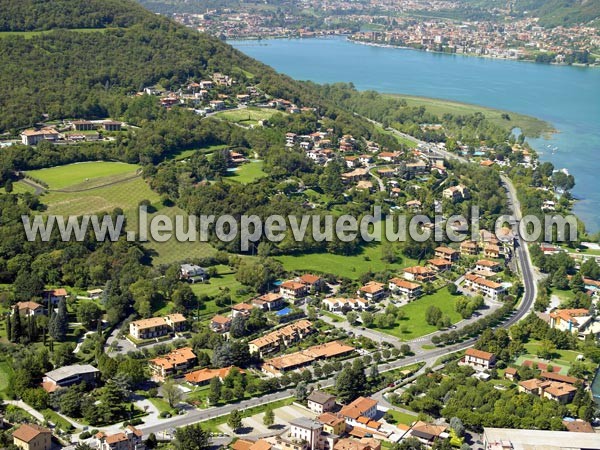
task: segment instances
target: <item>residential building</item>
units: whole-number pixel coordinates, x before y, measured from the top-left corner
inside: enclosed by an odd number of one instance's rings
[[[576,433],[568,431],[553,431],[522,429],[496,428],[489,428],[485,427],[483,433],[482,439],[485,450],[529,450],[533,449],[554,450],[600,450],[600,439],[597,434],[587,433]]]
[[[182,332],[186,326],[186,318],[182,314],[176,313],[162,317],[158,317],[138,320],[130,323],[130,335],[134,338],[140,340],[156,338],[164,336],[170,333]]]
[[[450,187],[443,190],[442,194],[444,198],[448,199],[454,202],[460,201],[464,199],[468,199],[470,196],[469,191],[467,187],[461,184]]]
[[[455,250],[448,247],[442,246],[435,248],[435,256],[436,258],[445,259],[446,261],[453,262],[457,261],[459,258],[459,252]]]
[[[16,309],[21,316],[35,316],[44,315],[46,312],[45,308],[40,304],[36,302],[30,301],[24,302],[17,302],[14,306],[12,311],[13,315]]]
[[[71,121],[71,126],[74,131],[90,131],[94,129],[94,123],[90,121],[86,120],[76,120],[72,122]]]
[[[280,292],[283,298],[292,300],[301,298],[307,295],[310,288],[305,284],[301,282],[291,281],[292,280],[283,282],[280,287]]]
[[[66,300],[68,294],[65,288],[56,288],[54,289],[47,290],[42,293],[42,297],[47,305],[56,305],[62,300]]]
[[[559,374],[561,373],[542,371],[540,374],[540,379],[561,382],[566,383],[572,385],[582,384],[583,382],[582,380],[575,377]]]
[[[12,433],[13,439],[13,444],[23,450],[50,450],[52,446],[52,431],[46,428],[35,424],[26,423],[21,425]]]
[[[282,347],[286,347],[304,338],[313,331],[312,323],[307,320],[303,319],[290,324],[249,342],[249,348],[251,353],[257,353],[261,356],[268,353],[278,350]]]
[[[333,448],[335,450],[381,450],[381,442],[377,439],[364,437],[360,439],[353,439],[347,438],[339,439],[335,444]]]
[[[500,246],[496,244],[489,243],[484,246],[484,248],[483,253],[485,258],[491,258],[495,259],[500,257],[502,253]]]
[[[488,352],[472,348],[466,349],[465,356],[461,360],[461,364],[470,366],[477,371],[489,370],[495,366],[496,358],[495,354]]]
[[[452,263],[445,259],[441,258],[436,258],[428,260],[427,265],[432,269],[437,272],[443,272],[451,269],[452,267]]]
[[[436,272],[428,267],[422,266],[414,266],[403,269],[403,275],[406,280],[410,281],[431,282],[435,280],[436,276]]]
[[[196,281],[204,281],[208,276],[207,271],[203,268],[197,265],[191,264],[182,264],[180,268],[180,278],[184,280],[189,281],[193,283]]]
[[[96,385],[100,377],[100,371],[96,368],[88,364],[85,365],[77,364],[65,366],[45,373],[42,382],[42,387],[48,392],[54,392],[59,389],[84,382],[92,387]]]
[[[348,405],[342,407],[339,414],[345,419],[347,424],[351,426],[363,426],[365,421],[359,419],[362,417],[369,419],[374,419],[377,413],[377,408],[378,402],[372,398],[366,397],[359,397]]]
[[[21,140],[23,144],[31,146],[36,145],[40,142],[44,141],[48,141],[54,143],[58,141],[59,135],[58,131],[52,128],[43,128],[39,130],[29,129],[24,131],[20,134]]]
[[[231,317],[227,317],[220,315],[215,315],[211,320],[211,330],[218,333],[224,333],[229,332],[230,326],[231,328],[232,319]]]
[[[96,436],[99,442],[99,450],[146,450],[146,447],[143,441],[143,432],[137,429],[133,426],[129,424],[124,431],[111,435],[107,435],[102,432],[98,433]]]
[[[590,314],[589,310],[581,308],[579,309],[559,309],[555,310],[550,313],[550,324],[551,328],[555,328],[564,331],[568,331],[574,333],[585,333],[589,326],[591,325],[593,318]]]
[[[386,293],[385,290],[385,284],[374,281],[370,281],[359,289],[358,294],[359,295],[371,301],[377,301],[384,297]]]
[[[266,360],[262,367],[262,371],[266,374],[272,376],[278,376],[283,373],[309,366],[315,361],[325,359],[342,356],[354,352],[355,348],[337,341],[334,341],[323,344],[316,345],[300,351],[284,355]]]
[[[464,286],[473,290],[479,293],[485,297],[487,297],[493,300],[497,300],[499,297],[505,290],[504,286],[500,284],[473,273],[470,273],[464,276]]]
[[[294,441],[306,442],[304,449],[309,450],[315,450],[323,448],[319,446],[319,439],[323,429],[323,425],[318,421],[304,417],[299,417],[290,421],[289,437]]]
[[[197,362],[197,358],[191,347],[184,347],[172,351],[164,356],[155,358],[149,361],[150,368],[154,375],[158,379],[163,379],[169,376],[183,371],[194,366]]]
[[[502,267],[501,264],[495,261],[488,260],[484,259],[480,260],[479,259],[476,263],[475,270],[484,272],[487,271],[497,272],[501,271]]]
[[[450,436],[447,431],[447,427],[443,425],[435,425],[427,422],[419,421],[413,424],[408,434],[412,437],[416,438],[425,445],[430,446],[438,439],[448,439]]]
[[[271,443],[264,439],[259,439],[254,442],[249,440],[243,439],[237,439],[233,444],[229,444],[232,450],[271,450],[273,446]]]
[[[244,373],[244,371],[234,366],[230,366],[225,368],[215,369],[205,368],[198,370],[192,372],[186,373],[184,377],[186,381],[192,384],[199,386],[209,384],[213,378],[218,378],[222,382],[229,374],[233,370],[240,371],[238,372]]]
[[[418,211],[420,210],[422,206],[422,202],[418,200],[414,199],[413,200],[407,201],[405,204],[406,208],[412,211]]]
[[[102,122],[102,127],[103,127],[105,131],[113,132],[117,132],[122,130],[122,123],[118,121],[115,121],[107,120]]]
[[[313,390],[307,399],[307,404],[309,409],[315,413],[320,414],[331,411],[335,407],[336,401],[336,397],[332,395],[322,391],[317,390]]]
[[[304,284],[308,287],[309,291],[313,291],[317,292],[322,290],[322,289],[325,284],[325,280],[319,276],[311,274],[305,274],[301,276],[295,281],[297,281]]]
[[[250,316],[251,312],[254,307],[252,305],[245,303],[240,303],[233,306],[232,307],[232,318],[234,318],[239,315],[245,316],[246,317]]]
[[[479,252],[479,247],[478,243],[474,241],[467,240],[460,243],[460,255],[463,256],[474,256],[478,254]]]
[[[519,377],[517,369],[512,367],[508,367],[505,371],[504,373],[504,377],[509,380],[511,381],[515,381],[518,380]]]
[[[367,308],[369,304],[368,300],[361,298],[331,298],[326,298],[322,301],[322,305],[330,311],[333,312],[341,312],[346,309],[358,310],[362,310]]]
[[[102,295],[104,291],[102,290],[104,289],[91,289],[87,291],[88,298],[92,299],[99,299]]]
[[[392,293],[394,295],[404,298],[408,300],[412,300],[419,297],[422,293],[422,288],[419,284],[408,281],[404,279],[396,278],[392,278],[389,282],[389,289]]]
[[[579,419],[574,419],[570,420],[563,420],[562,422],[565,427],[569,432],[580,433],[595,433],[595,430],[589,422]]]
[[[271,311],[278,310],[284,307],[286,304],[284,297],[281,293],[268,293],[261,296],[257,297],[252,300],[252,304],[257,307],[259,307],[266,311]]]
[[[344,418],[336,414],[329,412],[325,412],[317,417],[317,419],[323,426],[323,430],[327,433],[340,436],[346,431],[346,423]]]

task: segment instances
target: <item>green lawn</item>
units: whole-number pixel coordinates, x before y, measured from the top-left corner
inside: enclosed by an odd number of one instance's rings
[[[557,361],[557,363],[569,366],[577,360],[577,356],[581,354],[581,352],[576,350],[555,350],[554,353],[559,356],[551,361]],[[528,342],[530,343],[525,344],[525,348],[528,354],[534,358],[536,358],[537,352],[540,346],[539,342]]]
[[[152,203],[158,202],[160,198],[159,194],[151,190],[147,183],[139,177],[112,185],[81,192],[49,192],[41,197],[41,202],[48,206],[46,213],[60,215],[75,215],[92,214],[102,212],[109,212],[118,207],[122,209],[127,215],[128,224],[132,220],[137,223],[136,211],[140,201],[148,200]]]
[[[235,274],[228,266],[218,265],[217,267],[218,275],[209,279],[207,284],[201,283],[195,283],[192,285],[192,289],[196,295],[200,295],[217,296],[225,292],[230,292],[233,300],[238,302],[248,298],[248,295],[240,296],[236,294],[236,290],[243,288],[243,285],[235,279]]]
[[[177,160],[182,160],[190,157],[197,152],[200,152],[206,155],[210,154],[218,150],[223,150],[229,147],[226,145],[218,144],[220,145],[215,145],[194,149],[184,150],[173,154],[172,156]]]
[[[36,179],[41,180],[48,184],[50,189],[60,189],[83,183],[89,184],[99,178],[107,177],[129,173],[134,174],[139,168],[139,166],[120,162],[110,162],[98,161],[96,162],[86,162],[71,164],[44,169],[27,171],[27,174]]]
[[[200,258],[213,255],[216,251],[209,243],[196,241],[186,242],[181,242],[177,240],[174,233],[173,237],[165,242],[157,242],[153,240],[144,243],[144,247],[150,250],[152,254],[152,264],[156,266],[164,264],[170,264],[196,258]],[[171,217],[175,226],[175,215],[182,215],[184,218],[184,230],[187,230],[187,216],[179,207],[161,207],[157,212],[150,215],[148,219],[148,224],[155,215],[159,214]],[[138,226],[138,218],[135,214],[128,222],[128,229],[137,230]],[[157,201],[159,195],[150,190],[151,193],[156,195]],[[154,199],[150,198],[151,201],[154,205]]]
[[[352,279],[357,279],[364,273],[370,271],[377,272],[385,270],[399,270],[416,264],[416,261],[404,257],[401,262],[391,264],[381,260],[382,252],[380,243],[370,245],[366,246],[361,254],[350,256],[338,255],[327,253],[322,253],[298,255],[290,255],[280,256],[276,258],[282,263],[287,271],[311,271],[321,273],[330,273],[335,275]]]
[[[521,114],[489,108],[476,105],[453,101],[431,98],[404,95],[402,94],[385,94],[395,97],[404,99],[409,106],[423,106],[430,112],[439,116],[448,113],[456,115],[468,115],[478,112],[483,113],[486,118],[492,122],[504,128],[509,129],[516,127],[520,128],[527,137],[537,137],[543,134],[555,131],[549,123],[533,117]],[[508,113],[510,120],[506,120],[501,116]]]
[[[455,303],[457,296],[453,296],[444,288],[431,295],[422,297],[400,308],[405,314],[405,319],[401,320],[394,328],[388,329],[372,328],[395,336],[403,340],[410,340],[437,331],[437,327],[427,324],[425,318],[425,314],[428,307],[432,305],[437,306],[441,310],[443,314],[448,315],[453,323],[459,322],[462,318],[455,310]],[[405,333],[401,328],[405,327]]]
[[[244,125],[257,124],[261,120],[267,120],[280,111],[272,109],[249,107],[247,108],[225,111],[216,114],[216,117],[232,122]]]
[[[18,181],[13,183],[13,189],[12,194],[22,194],[28,192],[32,194],[35,192],[34,188],[28,185],[27,185],[21,181]],[[0,193],[2,194],[6,194],[5,188],[0,188]]]
[[[236,171],[231,171],[229,176],[225,180],[229,181],[233,181],[244,184],[250,183],[267,175],[263,170],[263,161],[252,161],[238,167]]]
[[[167,401],[162,398],[149,398],[148,400],[158,409],[159,413],[165,412],[169,412],[172,415],[176,414],[176,410],[173,408],[171,408]]]
[[[410,425],[414,422],[418,420],[418,417],[416,413],[413,415],[403,412],[397,411],[389,408],[388,413],[392,415],[395,420],[395,423],[400,424]]]
[[[11,364],[7,360],[2,360],[0,363],[0,397],[3,397],[6,390],[9,384],[9,377],[13,370]]]

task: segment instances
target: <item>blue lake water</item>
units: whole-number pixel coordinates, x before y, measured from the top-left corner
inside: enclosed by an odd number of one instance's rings
[[[528,140],[541,154],[542,159],[552,161],[557,168],[567,168],[576,178],[576,186],[573,193],[580,200],[575,207],[575,211],[591,231],[600,231],[600,69],[545,65],[530,63],[431,53],[397,48],[387,48],[355,44],[341,37],[310,39],[285,39],[254,41],[229,41],[232,45],[247,54],[297,79],[326,83],[341,81],[353,82],[358,89],[432,97],[454,100],[513,111],[534,116],[552,123],[559,132],[549,140],[541,138]],[[548,147],[559,147],[554,155]]]

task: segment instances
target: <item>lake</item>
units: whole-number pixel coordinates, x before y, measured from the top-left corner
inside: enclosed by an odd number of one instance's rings
[[[577,178],[573,195],[580,200],[575,204],[575,213],[583,220],[590,231],[600,231],[600,120],[600,68],[556,66],[455,55],[431,53],[407,49],[378,47],[352,43],[341,37],[311,39],[282,39],[255,41],[228,41],[235,47],[247,54],[297,79],[326,83],[342,81],[351,82],[359,89],[448,99],[527,114],[550,122],[559,132],[550,139],[529,139],[530,144],[539,152],[542,159],[552,161],[557,168],[566,168]],[[557,147],[554,155],[551,149]]]

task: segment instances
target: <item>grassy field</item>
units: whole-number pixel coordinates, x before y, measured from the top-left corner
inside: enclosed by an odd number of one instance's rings
[[[248,298],[250,295],[237,295],[236,291],[243,288],[243,285],[235,279],[235,273],[228,266],[222,265],[215,266],[219,276],[211,277],[206,284],[202,283],[196,283],[192,285],[193,292],[197,295],[207,295],[212,297],[220,295],[229,291],[234,302],[240,302]]]
[[[414,141],[386,130],[380,125],[375,125],[376,128],[381,132],[393,136],[399,143],[404,145],[409,148],[416,148],[417,144]]]
[[[211,245],[205,242],[180,242],[174,237],[165,242],[149,241],[143,245],[152,252],[153,265],[170,264],[188,259],[199,258],[213,255],[216,251]],[[177,215],[183,215],[183,211],[179,208],[175,207],[163,207],[149,217],[148,222],[157,214],[165,215],[173,219]],[[134,215],[131,220],[128,220],[128,228],[134,230],[138,228],[137,221],[137,215]],[[187,230],[187,219],[184,218],[185,230]],[[154,202],[152,198],[149,199]]]
[[[4,397],[5,392],[9,384],[9,378],[12,371],[12,367],[8,360],[0,360],[0,398]]]
[[[247,108],[225,111],[216,114],[216,117],[232,122],[244,125],[251,125],[256,124],[261,120],[267,120],[279,111],[271,109],[249,107]]]
[[[527,137],[538,137],[543,134],[555,131],[549,123],[533,117],[512,112],[499,110],[476,105],[453,101],[431,98],[404,95],[400,94],[387,94],[395,97],[404,99],[409,106],[423,106],[430,112],[439,116],[447,113],[461,115],[466,115],[478,112],[483,113],[486,118],[492,122],[507,129],[511,129],[518,126]],[[511,120],[506,120],[501,116],[507,113]]]
[[[153,203],[160,201],[159,194],[151,190],[146,181],[139,177],[108,186],[81,192],[49,192],[41,197],[41,201],[48,207],[46,212],[50,214],[65,215],[78,215],[98,213],[105,211],[109,212],[118,206],[129,216],[136,210],[140,201],[147,200]]]
[[[50,189],[60,189],[84,183],[83,189],[88,184],[92,187],[96,186],[95,182],[100,178],[115,176],[125,174],[129,174],[134,175],[139,166],[120,162],[90,162],[70,164],[56,167],[38,170],[28,171],[27,174],[36,179],[41,180],[48,184]],[[109,182],[112,180],[105,180]]]
[[[13,189],[12,193],[15,194],[22,194],[28,192],[32,194],[36,191],[34,188],[28,185],[27,185],[21,181],[16,181],[18,182],[13,183]],[[0,193],[2,194],[6,194],[6,192],[4,188],[0,188]]]
[[[173,154],[172,156],[177,160],[182,160],[190,157],[197,152],[200,152],[206,155],[211,154],[218,150],[223,150],[229,147],[226,145],[218,144],[220,145],[215,145],[194,149],[184,150]]]
[[[416,413],[414,415],[403,412],[397,411],[389,408],[388,413],[391,414],[397,424],[401,424],[410,425],[414,422],[418,420],[418,417]]]
[[[12,36],[20,36],[26,39],[30,39],[35,36],[47,34],[55,30],[46,30],[44,31],[4,31],[0,32],[0,38]],[[98,32],[105,32],[109,29],[105,28],[79,28],[77,29],[70,29],[67,31],[81,32],[85,33]]]
[[[224,180],[228,181],[232,181],[244,184],[250,183],[267,175],[263,170],[263,161],[252,161],[242,165],[234,171],[230,172],[230,175]]]
[[[381,244],[365,246],[361,254],[351,256],[337,255],[328,253],[306,254],[297,256],[293,255],[278,256],[276,259],[282,263],[287,271],[312,271],[320,273],[331,273],[337,276],[346,277],[352,279],[357,279],[364,273],[370,271],[376,272],[386,270],[399,270],[416,264],[415,260],[404,258],[401,262],[390,264],[381,259],[382,255]]]
[[[422,297],[400,308],[405,314],[405,318],[397,324],[394,328],[384,329],[372,328],[379,331],[393,335],[403,340],[410,340],[437,331],[437,327],[427,324],[425,317],[427,308],[432,305],[437,306],[441,310],[443,314],[448,315],[453,323],[457,323],[461,320],[461,316],[455,310],[455,302],[458,297],[452,296],[446,289],[442,289],[431,295]]]

